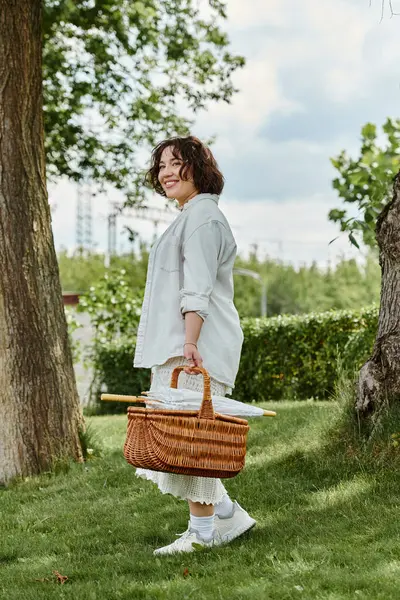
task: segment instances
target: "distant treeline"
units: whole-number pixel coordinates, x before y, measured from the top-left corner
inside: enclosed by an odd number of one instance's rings
[[[343,260],[334,267],[323,270],[314,265],[304,266],[299,269],[272,259],[260,259],[254,252],[248,259],[238,256],[236,267],[255,271],[261,275],[267,286],[267,306],[268,316],[283,314],[297,314],[334,309],[357,309],[379,301],[380,287],[380,269],[376,255],[372,250],[363,265],[359,265],[355,260]],[[85,254],[78,252],[71,256],[65,251],[61,251],[58,256],[63,291],[82,292],[97,284],[106,272],[104,255],[95,253]],[[126,280],[135,292],[144,289],[149,250],[143,244],[139,252],[113,256],[109,268],[115,270],[126,269]],[[252,317],[260,315],[261,286],[259,281],[242,275],[235,275],[235,302],[241,317]]]

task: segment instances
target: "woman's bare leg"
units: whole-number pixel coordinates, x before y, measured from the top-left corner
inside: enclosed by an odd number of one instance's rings
[[[189,500],[188,503],[189,504],[190,514],[197,517],[205,517],[212,516],[214,513],[214,505],[210,504],[205,504],[198,502],[193,502]]]

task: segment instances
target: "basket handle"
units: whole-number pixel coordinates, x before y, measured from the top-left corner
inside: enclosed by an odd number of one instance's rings
[[[215,419],[214,411],[212,402],[211,391],[211,386],[210,377],[208,373],[204,368],[196,367],[191,367],[192,370],[202,374],[204,382],[203,398],[201,406],[199,410],[198,417],[204,419]],[[179,366],[174,369],[172,373],[170,387],[176,390],[178,383],[178,379],[180,374],[185,368],[185,366]]]

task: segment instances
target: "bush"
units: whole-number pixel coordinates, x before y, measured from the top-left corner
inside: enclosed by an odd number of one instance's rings
[[[296,316],[282,316],[260,319],[249,318],[242,321],[244,341],[240,366],[233,397],[246,402],[285,399],[328,398],[332,393],[335,385],[337,358],[341,357],[343,364],[351,371],[361,366],[371,352],[377,327],[378,311],[377,306],[359,311],[333,311]],[[95,338],[89,353],[95,375],[91,390],[91,413],[103,413],[126,412],[127,403],[100,402],[100,392],[136,395],[150,386],[150,369],[133,369],[133,360],[140,310],[141,298],[134,295],[124,280],[124,273],[120,272],[103,280],[96,288],[92,288],[81,304],[81,309],[89,310],[95,331]]]
[[[134,293],[125,279],[127,271],[123,270],[107,273],[96,286],[92,286],[88,292],[81,297],[78,307],[78,312],[88,312],[94,331],[95,341],[103,343],[111,341],[121,336],[135,338],[140,318],[143,294]]]
[[[89,405],[85,412],[91,414],[99,414],[125,412],[127,408],[127,403],[101,402],[100,397],[102,391],[117,394],[136,395],[150,386],[150,371],[146,369],[133,369],[133,360],[137,330],[140,318],[143,294],[134,292],[126,280],[126,274],[125,270],[107,272],[96,286],[92,286],[88,292],[81,297],[78,307],[79,312],[89,312],[94,334],[93,342],[86,355],[86,360],[90,362],[93,370],[93,378],[90,391]]]
[[[363,321],[364,327],[352,334],[349,338],[342,354],[344,364],[359,370],[369,357],[371,354],[375,339],[377,330],[378,314],[378,308],[363,311]]]
[[[240,366],[233,395],[237,399],[244,401],[257,401],[287,398],[295,399],[316,398],[326,398],[333,393],[336,376],[336,365],[338,354],[342,355],[345,363],[351,369],[362,365],[371,351],[377,327],[378,310],[375,306],[361,311],[333,311],[297,316],[287,316],[264,319],[243,319],[244,342]]]
[[[141,369],[133,368],[133,359],[135,347],[135,342],[121,338],[116,340],[102,344],[98,342],[94,346],[91,353],[94,371],[94,377],[91,388],[91,402],[86,412],[93,414],[113,414],[126,412],[128,404],[115,402],[105,402],[100,400],[101,392],[129,395],[139,395],[142,391],[150,389],[150,369]]]

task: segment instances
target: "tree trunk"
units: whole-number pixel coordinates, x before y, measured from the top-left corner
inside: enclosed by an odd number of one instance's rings
[[[378,219],[376,229],[376,233],[380,254],[380,261],[382,276],[380,306],[378,330],[371,358],[365,363],[361,369],[358,382],[356,408],[361,416],[376,416],[384,406],[400,399],[400,172],[395,179],[393,199],[384,209]]]
[[[68,339],[58,268],[51,228],[51,218],[46,189],[42,105],[42,71],[41,0],[0,0],[0,478],[0,483],[4,484],[15,476],[33,474],[51,468],[56,459],[82,459],[78,433],[82,420]]]

